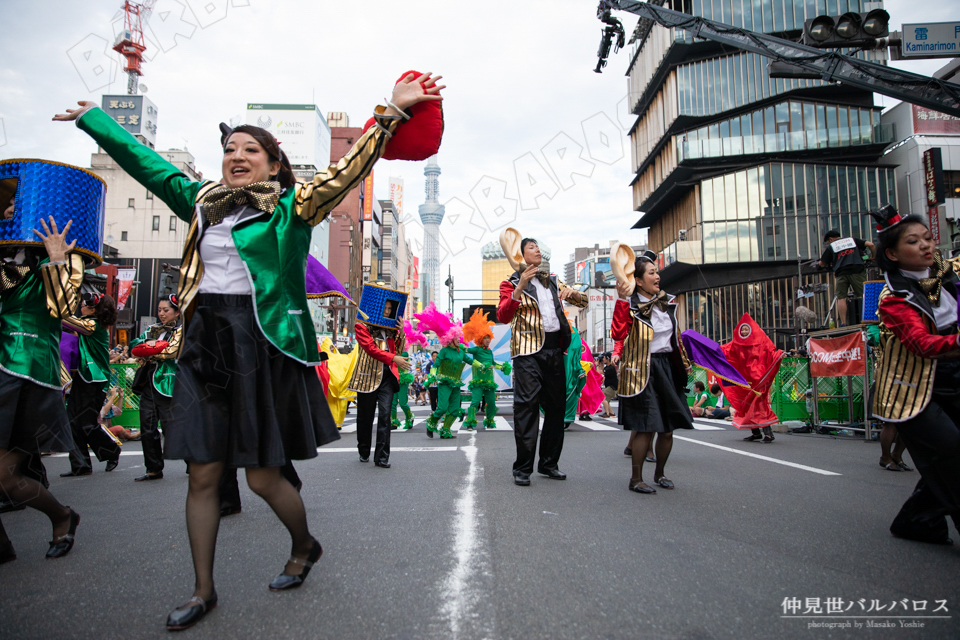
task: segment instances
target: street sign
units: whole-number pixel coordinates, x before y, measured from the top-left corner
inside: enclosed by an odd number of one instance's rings
[[[902,24],[902,57],[930,58],[935,57],[960,57],[960,22]]]

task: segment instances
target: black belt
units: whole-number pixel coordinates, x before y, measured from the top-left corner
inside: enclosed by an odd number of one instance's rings
[[[251,308],[253,305],[252,295],[233,294],[199,293],[196,297],[197,306],[212,307],[232,307]]]
[[[545,332],[544,337],[543,348],[557,348],[561,347],[561,331],[555,331],[553,332]]]

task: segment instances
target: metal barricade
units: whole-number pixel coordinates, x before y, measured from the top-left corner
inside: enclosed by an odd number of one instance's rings
[[[110,383],[111,387],[118,387],[123,391],[122,413],[112,420],[112,424],[130,428],[139,428],[140,422],[140,413],[139,408],[140,398],[130,389],[140,364],[111,364],[111,378]]]

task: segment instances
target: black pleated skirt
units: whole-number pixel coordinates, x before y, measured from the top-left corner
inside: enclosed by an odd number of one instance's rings
[[[317,448],[340,438],[314,367],[304,365],[280,352],[263,334],[256,320],[251,296],[212,294],[199,294],[196,309],[188,325],[172,398],[170,425],[163,425],[166,433],[165,458],[201,463],[223,462],[229,467],[280,467],[288,461],[312,458],[317,455]]]
[[[687,403],[675,385],[670,353],[652,353],[648,383],[642,392],[636,396],[619,398],[618,423],[626,430],[645,432],[669,433],[677,429],[693,429],[692,417]]]
[[[0,370],[0,449],[29,453],[48,452],[70,452],[73,448],[73,438],[62,392]]]

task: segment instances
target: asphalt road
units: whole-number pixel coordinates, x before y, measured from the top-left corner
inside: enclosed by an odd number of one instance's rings
[[[276,594],[266,588],[289,554],[289,538],[269,508],[241,483],[244,511],[221,522],[216,570],[220,605],[183,638],[487,639],[570,638],[960,638],[960,548],[919,544],[893,539],[887,527],[917,480],[917,474],[884,472],[878,465],[879,445],[820,436],[779,435],[773,444],[742,443],[742,433],[727,428],[679,432],[666,472],[678,488],[648,496],[627,491],[631,463],[622,454],[627,435],[613,429],[568,431],[560,467],[570,478],[561,482],[534,475],[531,488],[512,483],[513,435],[509,430],[462,433],[454,440],[427,439],[420,424],[411,433],[394,432],[391,470],[357,462],[354,432],[322,450],[317,458],[297,463],[311,526],[326,551],[300,591]],[[31,509],[1,516],[19,555],[15,562],[0,566],[0,638],[164,638],[166,613],[191,596],[192,572],[183,511],[187,480],[182,462],[169,462],[162,482],[132,483],[143,470],[138,443],[129,443],[117,471],[107,475],[100,463],[91,477],[63,479],[56,476],[69,468],[67,458],[45,458],[54,493],[82,515],[75,548],[64,560],[44,560],[50,533],[47,519]],[[812,618],[816,597],[825,615],[827,598],[841,598],[846,617]],[[804,607],[784,618],[783,600],[797,597]],[[864,625],[860,628],[809,627],[823,623]],[[928,609],[915,613],[913,601],[925,601]],[[942,599],[948,611],[931,612]]]

